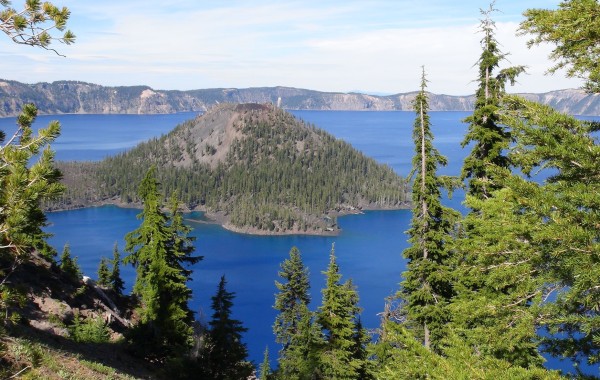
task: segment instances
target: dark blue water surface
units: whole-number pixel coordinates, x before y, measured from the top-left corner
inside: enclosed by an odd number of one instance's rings
[[[38,117],[33,126],[35,130],[47,126],[50,121],[57,120],[61,123],[61,136],[51,145],[57,154],[56,160],[100,160],[108,156],[121,152],[153,137],[157,137],[173,129],[176,125],[194,117],[198,113],[187,112],[183,113],[160,115],[44,115]],[[6,132],[7,136],[11,136],[16,127],[16,118],[0,118],[0,129]]]
[[[343,233],[335,237],[303,236],[255,236],[232,233],[217,225],[189,221],[196,239],[196,251],[205,258],[194,267],[193,281],[189,285],[195,294],[191,304],[199,319],[210,320],[210,298],[215,292],[221,275],[226,274],[229,290],[235,292],[233,317],[241,320],[249,330],[244,337],[249,349],[250,358],[256,363],[261,363],[263,350],[268,345],[273,358],[278,350],[271,328],[276,314],[273,307],[278,268],[293,246],[298,246],[311,273],[312,309],[319,306],[328,256],[333,242],[344,279],[352,278],[359,291],[363,322],[366,328],[376,328],[379,323],[378,313],[382,311],[385,298],[396,292],[406,264],[400,253],[407,246],[405,233],[411,217],[409,210],[395,211],[371,211],[338,219]],[[63,127],[61,136],[53,146],[60,160],[96,160],[131,147],[141,141],[168,132],[177,124],[196,115],[191,113],[168,115],[65,115],[39,118],[38,128],[57,118]],[[315,125],[348,142],[368,156],[392,167],[398,174],[405,176],[409,173],[413,154],[412,131],[414,112],[292,111],[297,117]],[[94,278],[101,256],[111,257],[114,243],[124,248],[124,234],[138,227],[137,210],[108,206],[53,213],[48,215],[51,225],[47,230],[55,236],[49,241],[60,252],[64,244],[68,242],[84,273]],[[467,150],[459,147],[467,127],[460,121],[469,114],[462,112],[431,112],[431,118],[436,147],[448,157],[449,165],[439,170],[441,174],[458,175]],[[135,273],[131,267],[121,267],[128,289],[132,286]],[[459,209],[464,194],[459,193],[445,203]],[[9,131],[14,124],[14,118],[0,119],[0,128]],[[197,220],[202,218],[201,213],[191,213],[188,218]]]

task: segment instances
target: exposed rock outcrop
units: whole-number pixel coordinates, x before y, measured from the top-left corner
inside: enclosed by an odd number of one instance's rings
[[[269,103],[278,104],[281,108],[293,110],[346,110],[377,111],[388,110],[410,111],[416,92],[382,96],[353,93],[322,92],[288,87],[267,87],[242,89],[228,88],[204,89],[185,91],[166,91],[153,89],[147,86],[107,87],[83,82],[69,81],[60,81],[49,83],[26,84],[8,80],[0,80],[0,117],[17,115],[26,103],[35,103],[41,114],[85,113],[90,114],[144,114],[204,111],[218,103]],[[581,90],[570,90],[551,91],[543,94],[523,94],[527,97],[548,104],[561,111],[579,115],[600,115],[600,99],[598,95],[587,94]],[[473,108],[474,96],[457,96],[430,94],[430,106],[432,111],[468,111]]]
[[[221,222],[228,228],[247,233],[282,234],[302,233],[326,235],[339,231],[335,217],[359,209],[394,209],[407,207],[409,199],[405,180],[394,173],[391,168],[379,164],[357,151],[346,143],[296,118],[291,114],[269,103],[259,104],[253,103],[239,104],[223,103],[212,107],[203,115],[182,124],[165,136],[142,143],[125,153],[97,162],[64,162],[58,164],[68,190],[53,208],[68,208],[86,204],[129,203],[137,199],[137,187],[151,164],[156,167],[158,180],[167,192],[177,189],[179,199],[190,209],[197,209],[222,214]]]

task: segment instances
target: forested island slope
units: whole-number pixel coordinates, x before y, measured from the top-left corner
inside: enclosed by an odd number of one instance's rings
[[[0,79],[0,117],[17,116],[25,103],[35,103],[41,114],[62,114],[66,113],[89,114],[154,114],[199,111],[204,111],[216,104],[223,103],[269,103],[278,104],[281,108],[295,110],[343,110],[366,111],[412,111],[412,104],[417,92],[411,92],[380,96],[354,92],[325,92],[289,87],[224,88],[202,89],[184,91],[170,90],[158,90],[145,86],[124,86],[110,87],[78,81],[58,81],[50,83],[27,84],[15,81]],[[568,89],[539,94],[521,94],[528,99],[550,105],[558,111],[578,115],[600,115],[600,97],[580,90]],[[440,94],[429,94],[431,111],[471,111],[474,107],[475,95],[456,96]]]
[[[270,104],[223,104],[214,107],[203,115],[180,125],[167,135],[141,144],[129,151],[99,162],[59,162],[68,191],[52,208],[74,208],[106,203],[126,205],[139,202],[135,190],[149,167],[156,166],[159,179],[167,196],[175,191],[189,209],[206,210],[233,230],[255,233],[333,233],[337,230],[336,216],[364,209],[404,208],[407,204],[407,185],[391,168],[379,164],[359,152],[346,143],[297,119],[292,115]]]

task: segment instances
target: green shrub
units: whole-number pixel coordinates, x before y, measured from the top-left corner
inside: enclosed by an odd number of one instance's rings
[[[93,319],[87,319],[82,322],[77,314],[72,325],[69,329],[72,339],[77,342],[86,343],[107,343],[110,339],[110,333],[108,328],[100,317]]]

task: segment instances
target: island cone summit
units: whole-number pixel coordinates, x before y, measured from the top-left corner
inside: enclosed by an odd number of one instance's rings
[[[97,163],[60,163],[69,191],[56,207],[67,208],[106,203],[126,204],[139,202],[135,189],[150,166],[155,165],[166,196],[175,191],[190,209],[204,210],[234,230],[253,233],[334,233],[337,229],[335,216],[364,209],[403,208],[407,202],[405,182],[388,167],[381,165],[323,131],[298,120],[292,115],[270,104],[222,104],[214,107],[203,115],[180,125],[167,135],[141,144],[127,152]]]

